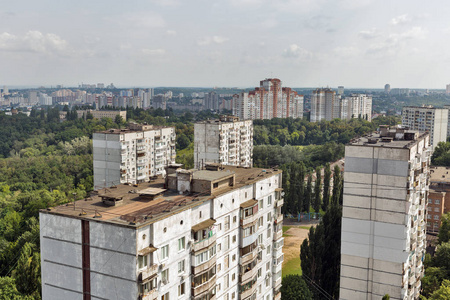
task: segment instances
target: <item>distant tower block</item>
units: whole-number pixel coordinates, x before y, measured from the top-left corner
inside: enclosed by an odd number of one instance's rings
[[[338,93],[339,95],[343,95],[344,93],[344,86],[338,86]]]
[[[384,88],[386,94],[389,94],[391,89],[390,86],[390,84],[386,84]]]

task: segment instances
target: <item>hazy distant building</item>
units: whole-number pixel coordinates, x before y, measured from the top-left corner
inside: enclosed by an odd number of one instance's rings
[[[39,93],[39,104],[42,105],[53,105],[53,102],[52,97],[47,95],[48,94],[43,93]]]
[[[220,120],[211,120],[200,122],[194,124],[194,166],[199,169],[207,163],[218,163],[226,165],[232,165],[246,167],[252,167],[253,145],[253,123],[251,120],[239,121],[239,117],[229,116],[221,116]]]
[[[97,88],[102,89],[106,88],[105,87],[104,83],[98,83],[97,86]]]
[[[338,86],[338,93],[339,95],[343,95],[344,93],[344,86]]]
[[[339,107],[338,103],[340,102],[336,97],[336,92],[329,88],[320,88],[322,89],[317,89],[312,92],[311,105],[310,122],[318,122],[322,120],[330,121],[336,118],[340,117]]]
[[[213,91],[205,94],[204,103],[205,109],[214,110],[219,110],[219,104],[220,106],[219,99],[219,95],[215,92]]]
[[[446,87],[446,95],[450,95],[450,84],[447,84]]]
[[[155,109],[162,108],[160,109],[166,110],[167,106],[167,98],[162,94],[158,94],[153,97],[151,102],[151,106]]]
[[[303,118],[303,96],[294,91],[290,88],[286,87],[282,87],[282,81],[276,78],[262,80],[260,83],[260,87],[250,92],[243,92],[233,96],[233,114],[243,120],[252,119],[261,119],[284,118],[292,117],[293,118]]]
[[[432,106],[405,106],[402,110],[402,125],[408,127],[413,130],[418,130],[422,132],[427,131],[430,133],[430,144],[434,149],[440,141],[445,142],[447,137],[448,117],[449,109],[439,109]]]
[[[365,94],[353,94],[350,96],[348,96],[340,100],[340,106],[341,104],[340,113],[340,118],[348,120],[352,118],[362,118],[371,121],[372,117],[372,97]]]
[[[29,91],[28,96],[28,103],[33,104],[37,103],[38,101],[38,92],[36,91]]]
[[[385,93],[388,94],[389,94],[391,89],[390,84],[386,84],[384,88]]]

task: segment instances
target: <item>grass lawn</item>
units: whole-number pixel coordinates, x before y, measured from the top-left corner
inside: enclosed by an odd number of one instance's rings
[[[286,263],[282,269],[282,275],[283,277],[289,275],[302,275],[302,271],[300,265],[300,257],[299,257],[292,259],[287,262]]]
[[[283,226],[282,229],[283,233],[283,237],[290,236],[287,234],[284,233],[292,227],[290,226]]]
[[[309,231],[310,227],[311,226],[300,226],[300,228],[305,229]]]

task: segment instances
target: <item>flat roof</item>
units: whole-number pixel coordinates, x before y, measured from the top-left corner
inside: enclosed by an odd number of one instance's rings
[[[194,171],[194,175],[200,172],[199,178],[203,178],[211,180],[223,178],[225,176],[235,175],[235,185],[222,188],[212,192],[212,194],[199,193],[181,194],[175,190],[166,190],[164,188],[164,179],[159,177],[154,181],[140,184],[136,186],[124,184],[118,185],[114,188],[104,188],[95,192],[91,193],[91,196],[85,199],[72,202],[39,211],[43,213],[57,215],[80,219],[85,219],[100,222],[105,222],[133,228],[144,226],[202,204],[204,202],[244,186],[249,185],[274,175],[283,172],[280,170],[253,168],[245,168],[233,166],[224,166],[221,171]],[[138,196],[146,191],[154,192],[164,190],[163,195],[153,200],[144,199]],[[121,198],[121,200],[116,202],[116,206],[108,206],[103,203],[101,196],[106,197]]]
[[[427,136],[429,134],[426,132],[419,134],[418,138],[414,140],[397,140],[387,137],[381,137],[379,133],[374,133],[366,136],[351,140],[347,145],[355,146],[376,147],[395,148],[402,149],[400,148],[409,149]],[[406,130],[405,133],[413,133],[418,131],[410,130]],[[376,140],[376,143],[369,143],[369,140]],[[389,142],[383,141],[381,140],[386,139],[390,140]]]
[[[112,128],[107,130],[99,131],[94,132],[94,133],[113,134],[124,134],[129,133],[142,132],[160,130],[166,128],[176,128],[173,126],[154,126],[153,124],[153,127],[148,129],[142,130],[126,128],[124,129],[120,129]]]
[[[431,166],[430,169],[430,179],[431,183],[450,183],[450,167],[440,166]]]
[[[220,171],[202,170],[198,170],[193,172],[193,177],[194,179],[205,180],[215,181],[220,179],[224,179],[234,174],[234,172],[229,171],[231,170],[226,171],[218,170]]]
[[[139,194],[150,195],[157,195],[162,193],[166,191],[167,189],[151,187],[141,190],[139,190]]]

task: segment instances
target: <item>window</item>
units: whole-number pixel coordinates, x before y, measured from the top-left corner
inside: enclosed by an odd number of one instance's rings
[[[179,297],[185,294],[185,283],[181,283],[183,284],[178,285],[178,295]]]
[[[271,222],[271,213],[270,211],[267,215],[267,222]]]
[[[434,215],[434,220],[439,220],[439,216],[438,215]]]
[[[161,274],[161,279],[163,284],[165,284],[169,282],[169,269],[166,269],[162,271]]]
[[[263,234],[259,234],[258,239],[258,244],[262,244],[263,242]]]
[[[232,276],[232,281],[236,280],[235,279],[235,273],[233,273]]]
[[[435,202],[435,204],[439,205],[440,204],[440,200],[438,199],[436,199]]]
[[[258,220],[258,227],[262,227],[263,225],[263,217],[260,217]]]
[[[236,223],[237,221],[237,216],[233,216],[233,223]]]
[[[270,285],[270,280],[268,276],[265,281],[266,288],[267,287],[271,286]]]
[[[257,272],[257,276],[259,279],[262,275],[262,268],[259,268]]]
[[[268,198],[268,205],[271,205],[272,203],[272,195],[269,195]]]
[[[271,236],[271,228],[268,228],[267,233],[267,238],[270,238]]]
[[[266,271],[269,271],[270,269],[270,262],[267,262],[266,265]]]
[[[429,219],[431,219],[432,218],[430,214],[428,214],[427,217]]]
[[[221,270],[221,266],[220,262],[217,266],[217,272],[220,272]]]
[[[221,251],[221,244],[220,242],[217,246],[217,251]]]
[[[225,289],[229,287],[229,275],[227,274],[224,279],[224,283]]]
[[[263,200],[259,200],[259,205],[260,209],[263,209]]]
[[[157,288],[157,279],[156,277],[151,280],[140,286],[140,293],[143,294],[150,293],[148,292],[152,291],[152,290]]]
[[[233,254],[232,259],[232,261],[235,261],[236,259],[236,254]]]
[[[217,286],[217,290],[220,291],[221,290],[221,286],[220,282]]]
[[[218,183],[213,183],[213,188],[218,188]]]
[[[236,235],[234,235],[232,239],[232,242],[235,243],[236,241]]]
[[[218,231],[221,231],[222,229],[222,223],[219,223],[218,227]]]
[[[435,207],[434,210],[435,212],[439,212],[439,208]]]
[[[200,211],[199,214],[199,218],[202,218],[202,211]]]
[[[147,258],[149,257],[147,255],[143,256],[139,255],[138,258],[138,263],[139,269],[141,269],[148,266],[147,262],[148,262]]]
[[[168,258],[169,254],[169,245],[166,245],[162,247],[161,250],[161,259],[163,260]]]
[[[225,219],[225,230],[229,230],[230,228],[230,216],[226,216]]]
[[[258,287],[258,292],[260,295],[262,291],[262,287],[260,284]]]
[[[178,251],[184,250],[185,248],[185,237],[181,237],[183,238],[178,239]]]
[[[165,294],[161,297],[161,300],[169,300],[169,292]]]
[[[178,264],[178,273],[183,273],[185,270],[185,260],[181,260],[183,261],[179,261]]]
[[[233,292],[232,295],[232,299],[235,299],[235,292]]]
[[[226,257],[225,255],[224,262],[224,268],[227,269],[229,268],[229,255],[227,255]]]
[[[271,247],[269,244],[266,249],[266,253],[268,256],[271,252]]]
[[[229,250],[230,246],[230,237],[228,234],[224,239],[224,249],[225,251]]]

